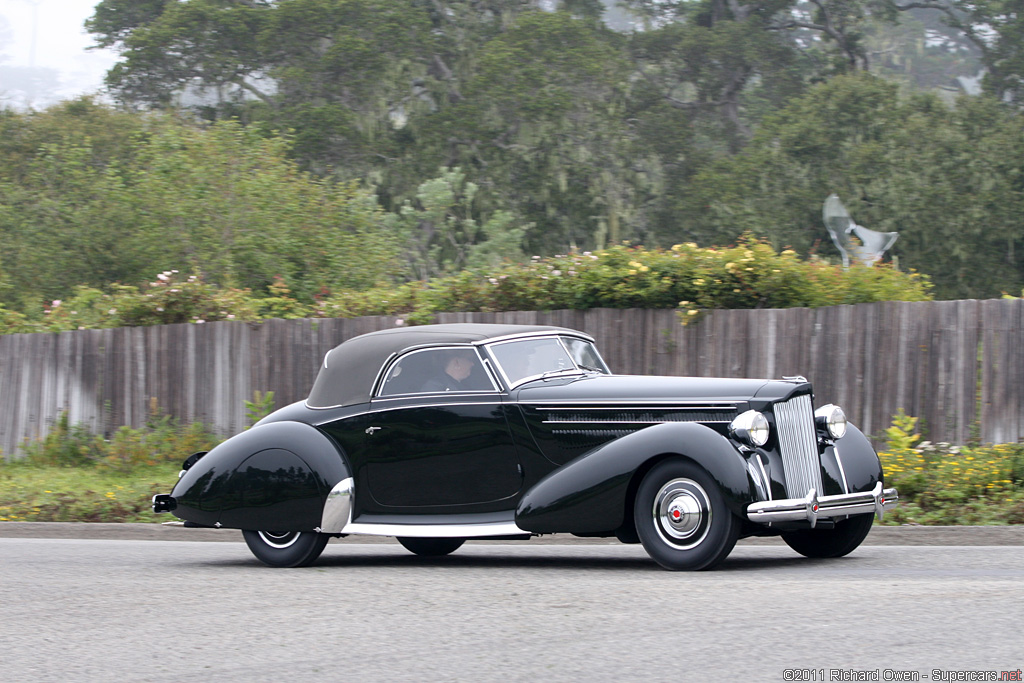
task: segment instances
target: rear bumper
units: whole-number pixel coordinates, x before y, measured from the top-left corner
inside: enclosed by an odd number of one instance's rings
[[[152,508],[155,513],[164,513],[173,511],[177,508],[177,504],[176,500],[173,496],[166,494],[158,494],[152,497]]]
[[[753,522],[764,523],[791,521],[808,521],[813,528],[818,519],[841,517],[860,514],[874,514],[881,520],[885,511],[894,509],[898,503],[898,492],[895,488],[883,489],[882,483],[878,482],[872,491],[819,497],[813,488],[804,499],[788,499],[758,502],[748,505],[746,512],[747,518]]]

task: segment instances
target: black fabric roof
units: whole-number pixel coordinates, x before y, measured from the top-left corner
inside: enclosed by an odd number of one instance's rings
[[[331,350],[326,357],[307,400],[307,405],[314,408],[322,408],[352,405],[369,401],[373,383],[381,367],[392,355],[413,347],[429,345],[472,344],[510,335],[544,332],[582,334],[573,330],[553,326],[461,323],[394,328],[361,335],[348,340]]]

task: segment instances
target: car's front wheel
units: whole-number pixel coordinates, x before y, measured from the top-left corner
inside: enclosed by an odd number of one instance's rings
[[[871,529],[873,521],[873,514],[866,514],[852,517],[836,523],[832,529],[809,529],[782,533],[783,540],[795,551],[809,558],[834,558],[849,554],[863,542]]]
[[[435,557],[447,555],[453,552],[463,545],[466,539],[460,538],[430,538],[408,537],[398,537],[398,540],[401,545],[411,552],[421,556]]]
[[[670,570],[695,570],[710,569],[724,560],[734,547],[739,534],[739,522],[728,508],[718,486],[706,471],[691,461],[680,459],[671,459],[659,463],[646,474],[639,487],[634,506],[634,517],[638,536],[648,554],[661,566]]]
[[[330,535],[313,532],[300,532],[294,531],[282,532],[242,530],[244,540],[257,559],[271,567],[298,567],[307,566],[316,560],[324,550]]]

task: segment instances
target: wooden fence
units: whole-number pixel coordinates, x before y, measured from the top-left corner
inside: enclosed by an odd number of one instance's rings
[[[1024,436],[1024,300],[965,301],[916,303],[892,302],[812,309],[717,311],[684,328],[671,310],[603,309],[577,311],[441,314],[438,322],[491,322],[559,325],[585,331],[594,336],[609,364],[616,373],[738,377],[775,377],[803,375],[814,383],[817,403],[836,402],[867,434],[879,435],[899,408],[921,419],[930,440],[963,443],[974,437],[986,442],[1016,442]],[[374,318],[215,323],[0,336],[0,449],[7,458],[15,457],[23,440],[42,436],[62,411],[67,411],[72,423],[84,423],[106,435],[121,425],[141,426],[154,408],[187,421],[203,421],[225,436],[245,427],[245,400],[252,400],[254,391],[275,391],[277,407],[304,398],[326,351],[352,336],[396,325],[393,317]]]

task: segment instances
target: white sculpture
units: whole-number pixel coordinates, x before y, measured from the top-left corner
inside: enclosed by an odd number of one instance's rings
[[[830,194],[823,205],[823,218],[832,240],[842,254],[844,269],[849,267],[849,255],[853,255],[854,260],[866,266],[873,266],[894,243],[898,237],[898,232],[878,232],[856,224],[836,194]],[[850,238],[852,233],[857,240]]]

